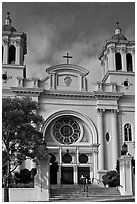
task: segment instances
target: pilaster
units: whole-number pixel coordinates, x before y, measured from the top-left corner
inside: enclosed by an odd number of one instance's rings
[[[3,57],[3,64],[8,64],[9,50],[9,40],[8,39],[4,39],[3,41],[4,43],[3,50],[4,48],[3,52],[4,50]]]
[[[103,120],[103,116],[104,110],[102,109],[97,109],[98,123],[98,131],[99,145],[100,143],[99,150],[99,159],[98,166],[99,164],[98,168],[99,170],[103,170],[104,168],[104,155],[105,157],[104,152],[104,135]]]
[[[134,49],[131,51],[132,55],[132,60],[133,72],[135,72],[135,50]]]
[[[122,67],[122,71],[127,71],[126,57],[126,48],[122,48],[121,53]]]
[[[109,62],[109,70],[111,70],[116,71],[115,58],[115,47],[113,46],[112,45],[109,49],[108,64]]]
[[[98,176],[98,171],[97,173],[98,167],[98,152],[99,154],[98,150],[99,144],[93,144],[92,148],[93,160],[93,179],[94,177],[93,182],[96,183],[97,182]]]
[[[113,152],[112,156],[113,154],[112,159],[112,169],[115,169],[116,167],[116,162],[118,158],[118,132],[117,128],[118,130],[117,123],[117,110],[112,110],[112,154]]]
[[[21,53],[20,48],[21,44],[21,40],[16,40],[16,58],[15,63],[16,65],[20,65],[20,61]]]
[[[127,155],[123,155],[125,156],[121,156],[120,160],[119,158],[120,170],[120,191],[121,195],[133,195],[132,179],[132,168],[131,163],[132,157]]]

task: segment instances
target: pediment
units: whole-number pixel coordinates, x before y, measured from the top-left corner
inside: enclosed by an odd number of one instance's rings
[[[87,76],[89,72],[84,68],[76,65],[68,64],[62,64],[54,66],[53,66],[46,69],[46,71],[49,75],[49,82],[50,86],[49,89],[69,91],[86,91],[87,89],[87,85],[86,76]]]
[[[56,74],[54,73],[58,74],[63,72],[77,74],[83,76],[84,76],[88,75],[89,71],[82,67],[77,65],[67,64],[61,64],[59,65],[53,66],[46,69],[46,72],[49,74]]]

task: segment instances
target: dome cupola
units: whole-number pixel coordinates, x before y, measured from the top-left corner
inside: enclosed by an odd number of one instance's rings
[[[115,33],[112,37],[112,40],[127,40],[127,38],[122,34],[121,33],[121,28],[119,26],[119,22],[115,23],[117,24],[115,31]]]
[[[10,12],[7,12],[7,16],[8,15],[6,19],[5,20],[5,25],[4,25],[2,30],[5,31],[17,32],[16,31],[16,29],[12,26],[11,25],[12,21],[10,17]]]

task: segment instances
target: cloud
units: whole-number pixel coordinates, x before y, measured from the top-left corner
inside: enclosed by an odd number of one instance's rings
[[[60,43],[62,43],[61,39],[62,40],[56,27],[51,24],[41,24],[34,27],[31,27],[28,31],[29,34],[28,39],[28,53],[26,57],[25,63],[27,64],[27,73],[29,77],[34,77],[36,76],[40,78],[44,78],[46,74],[45,69],[46,71],[46,68],[53,65],[66,63],[66,59],[63,59],[63,56],[68,52],[74,58],[70,59],[70,63],[82,66],[91,72],[92,70],[92,74],[90,78],[91,81],[101,80],[101,71],[98,56],[102,48],[105,41],[110,38],[110,35],[103,30],[98,28],[96,35],[88,36],[86,38],[86,33],[81,34],[81,33],[77,36],[77,40],[70,43],[66,43],[64,47],[60,47]]]
[[[31,27],[28,31],[27,33],[29,33],[28,38],[28,52],[25,59],[25,63],[27,66],[28,73],[30,77],[33,76],[37,75],[40,77],[44,75],[42,74],[46,71],[43,70],[46,64],[49,64],[50,59],[53,53],[54,46],[54,42],[57,37],[56,32],[56,30],[54,26],[49,24],[50,25],[38,24],[40,25],[35,25],[35,27]]]
[[[135,25],[134,24],[130,24],[127,28],[125,32],[125,36],[126,36],[128,40],[135,40]]]

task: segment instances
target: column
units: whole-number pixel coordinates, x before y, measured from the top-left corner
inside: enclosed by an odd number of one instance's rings
[[[16,43],[16,58],[15,63],[16,65],[20,65],[20,48],[21,44],[20,40],[17,40]]]
[[[81,86],[80,90],[82,91],[86,91],[86,80],[85,76],[80,76],[80,88]]]
[[[105,60],[103,58],[101,62],[101,66],[102,78],[103,78],[106,73],[105,64]]]
[[[61,165],[59,163],[59,169],[57,173],[57,184],[61,184]]]
[[[4,43],[3,50],[4,48],[3,57],[3,64],[8,64],[9,50],[9,48],[8,39],[4,39]]]
[[[118,158],[118,134],[117,119],[117,110],[112,110],[112,154],[113,152],[112,157],[113,155],[112,160],[112,168],[115,169],[116,167],[116,162]]]
[[[135,72],[135,50],[132,50],[132,62],[133,72]]]
[[[51,74],[50,75],[50,89],[55,89],[56,87],[56,77],[55,73]]]
[[[97,173],[98,167],[98,146],[100,145],[96,144],[93,144],[92,150],[93,158],[93,175],[94,181],[92,182],[97,183],[98,175],[98,171]]]
[[[103,109],[97,109],[98,117],[98,132],[99,146],[99,157],[98,166],[99,164],[98,168],[99,170],[103,170],[104,168],[104,155],[105,157],[104,152],[104,139],[103,132],[104,134],[103,125]]]
[[[126,48],[122,48],[121,54],[122,66],[122,71],[127,71],[127,67],[126,58]]]
[[[115,47],[111,47],[110,49],[109,47],[109,55],[108,60],[109,66],[109,70],[116,71],[115,58]]]
[[[75,166],[73,167],[74,173],[73,172],[74,177],[74,184],[78,184],[78,177],[77,166]]]

